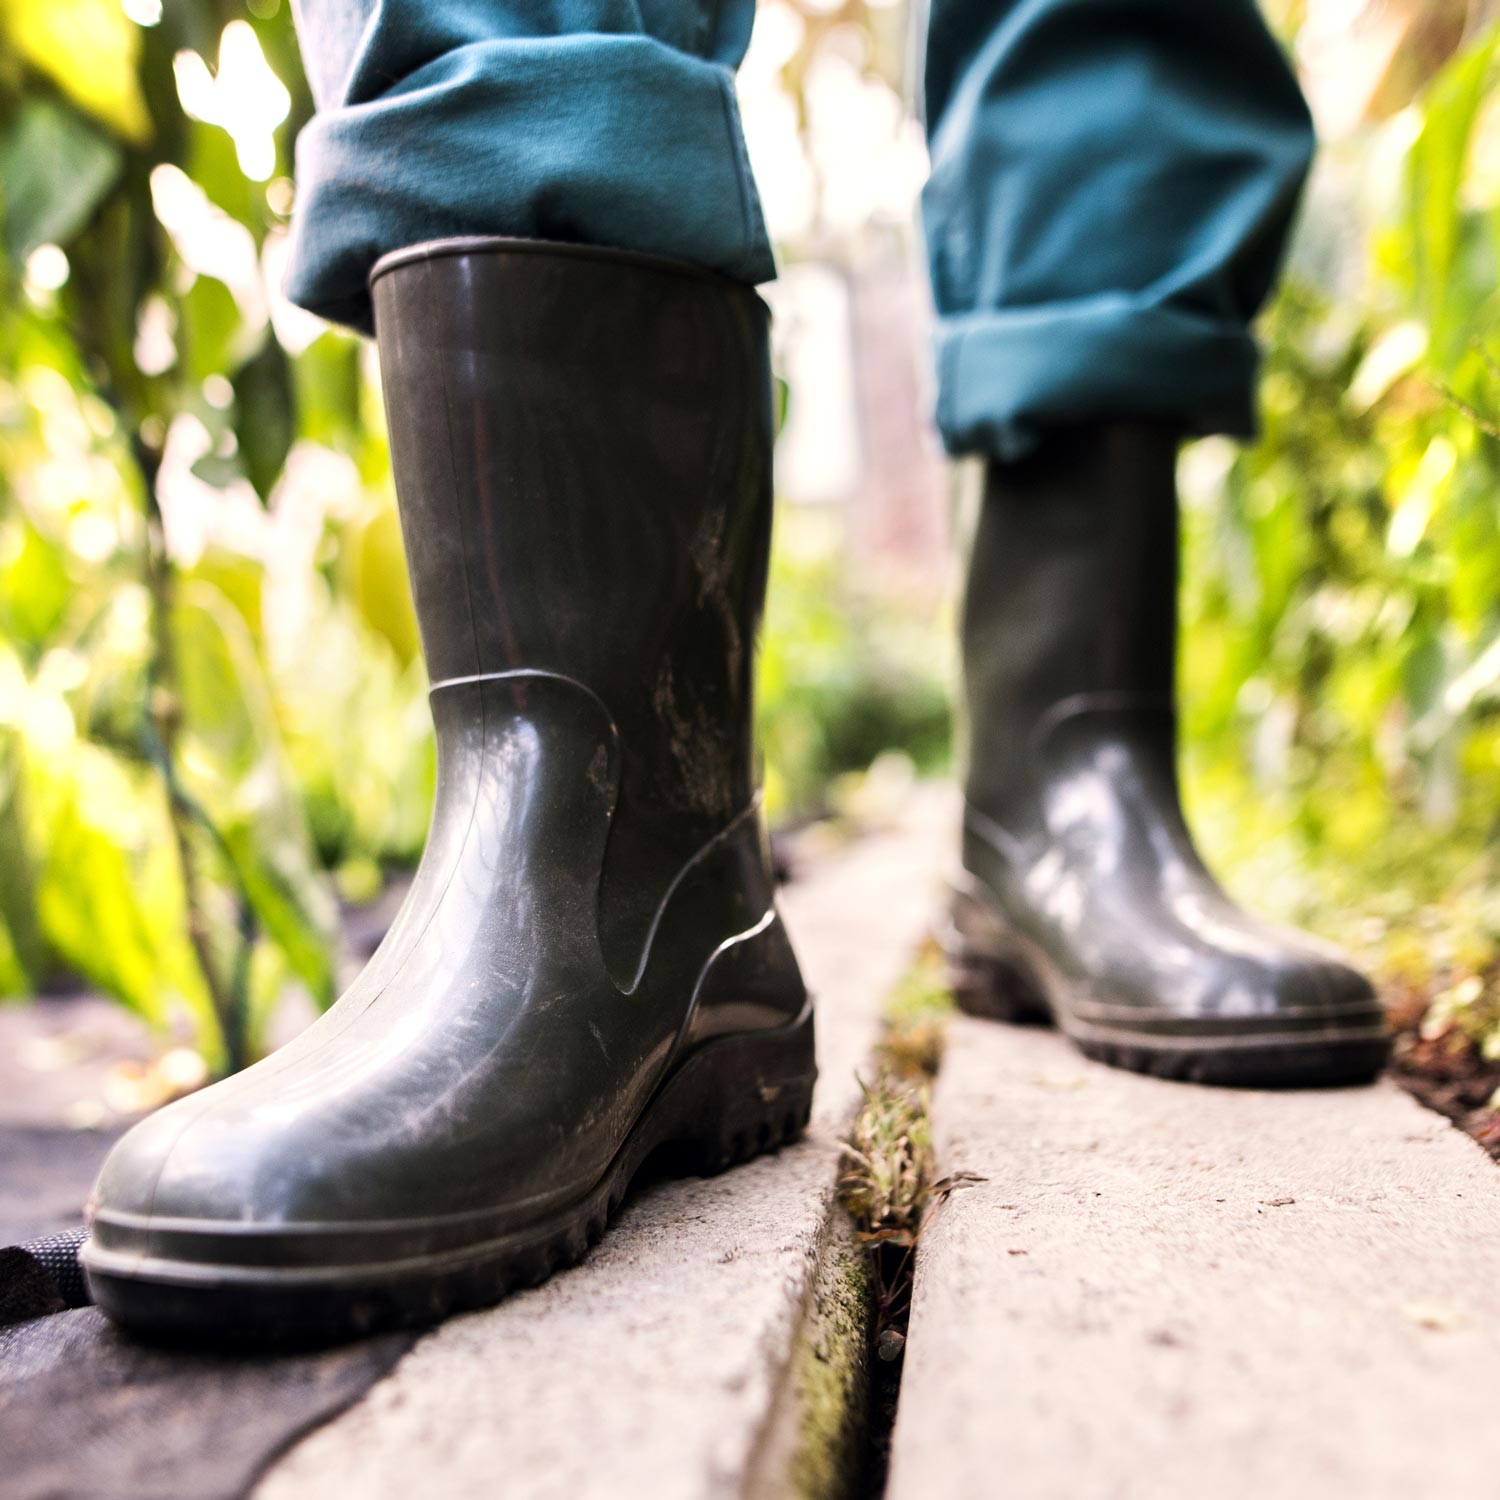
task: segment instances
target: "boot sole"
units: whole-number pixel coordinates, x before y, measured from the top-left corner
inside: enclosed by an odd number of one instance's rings
[[[599,1182],[573,1205],[499,1238],[441,1253],[389,1263],[284,1268],[201,1263],[85,1244],[81,1259],[94,1300],[109,1317],[137,1334],[160,1342],[260,1348],[317,1347],[391,1330],[428,1327],[454,1314],[487,1306],[580,1262],[614,1220],[633,1180],[649,1161],[670,1176],[710,1176],[799,1139],[808,1124],[816,1072],[811,1004],[795,1022],[774,1032],[726,1037],[705,1043],[661,1085]],[[203,1235],[221,1238],[227,1226],[204,1222]],[[174,1220],[174,1239],[195,1227]]]
[[[1349,1025],[1332,1024],[1316,1032],[1282,1031],[1194,1037],[1170,1036],[1085,1022],[1070,1014],[1063,982],[1048,983],[1041,965],[1022,952],[1020,936],[1014,936],[1015,950],[1004,954],[978,952],[951,927],[943,939],[949,982],[957,1008],[970,1016],[1012,1024],[1055,1026],[1089,1058],[1110,1066],[1173,1081],[1225,1087],[1260,1088],[1342,1087],[1369,1083],[1385,1068],[1392,1044],[1383,1022],[1374,1016]]]

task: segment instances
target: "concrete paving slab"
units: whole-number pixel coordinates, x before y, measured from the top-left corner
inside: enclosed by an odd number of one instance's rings
[[[1494,1374],[1500,1354],[1500,1174],[1475,1144],[1390,1084],[1342,1092],[1254,1093],[1201,1089],[1119,1073],[1085,1061],[1056,1035],[962,1019],[954,1025],[933,1102],[935,1136],[946,1169],[969,1168],[990,1180],[949,1200],[922,1243],[888,1492],[892,1500],[1175,1500],[1208,1496],[1284,1500],[1463,1500],[1500,1494],[1500,1425],[1494,1414]]]
[[[784,1424],[773,1422],[825,1250],[838,1238],[841,1215],[833,1200],[840,1136],[858,1099],[856,1077],[876,1038],[881,1003],[908,964],[928,917],[938,841],[933,830],[947,799],[924,796],[902,827],[823,860],[784,893],[783,909],[818,1004],[820,1075],[812,1127],[804,1143],[716,1178],[659,1184],[639,1193],[598,1248],[578,1267],[491,1310],[456,1319],[425,1338],[356,1408],[300,1444],[272,1469],[256,1491],[258,1500],[327,1500],[327,1496],[536,1499],[639,1496],[683,1500],[778,1488],[759,1449],[786,1448]]]

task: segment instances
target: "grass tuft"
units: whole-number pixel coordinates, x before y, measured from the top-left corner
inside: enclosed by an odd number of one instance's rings
[[[930,1086],[940,1064],[947,1019],[953,1002],[943,978],[941,955],[929,944],[897,986],[888,1004],[872,1082],[861,1079],[862,1104],[845,1142],[839,1196],[855,1227],[856,1241],[870,1253],[875,1283],[877,1344],[899,1350],[909,1309],[914,1252],[934,1213],[953,1191],[984,1180],[966,1171],[939,1177],[929,1118]]]

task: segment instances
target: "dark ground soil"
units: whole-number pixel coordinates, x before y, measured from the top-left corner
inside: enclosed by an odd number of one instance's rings
[[[1393,1077],[1426,1106],[1448,1117],[1500,1162],[1500,1112],[1488,1106],[1500,1088],[1500,1061],[1486,1060],[1475,1040],[1454,1025],[1433,1036],[1424,1035],[1422,1028],[1430,997],[1413,990],[1399,992],[1388,1001],[1387,1012],[1397,1036],[1390,1070]]]

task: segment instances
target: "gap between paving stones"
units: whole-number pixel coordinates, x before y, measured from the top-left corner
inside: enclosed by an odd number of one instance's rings
[[[944,1032],[952,1007],[936,948],[929,943],[917,953],[883,1007],[880,1036],[861,1081],[862,1101],[846,1131],[837,1194],[844,1214],[835,1217],[785,1379],[745,1490],[751,1500],[780,1500],[787,1495],[815,1500],[859,1500],[884,1494],[919,1240],[947,1195],[966,1183],[967,1173],[940,1179],[928,1116],[931,1084],[940,1067]]]

